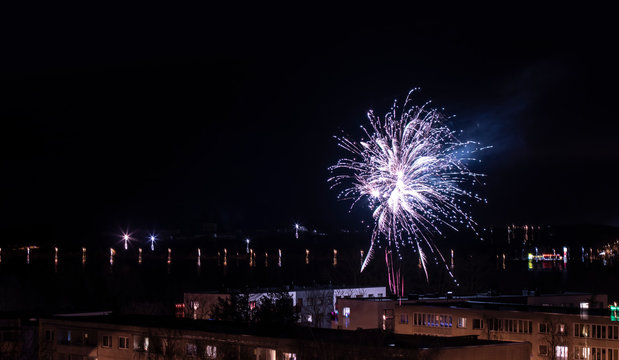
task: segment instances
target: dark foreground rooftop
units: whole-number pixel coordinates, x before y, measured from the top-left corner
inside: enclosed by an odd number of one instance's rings
[[[341,344],[392,347],[406,349],[422,349],[448,347],[477,346],[496,344],[507,344],[507,342],[492,340],[481,340],[474,336],[450,337],[440,337],[421,335],[403,335],[375,329],[360,329],[352,331],[296,326],[290,327],[275,327],[248,325],[243,323],[208,320],[196,320],[179,318],[132,315],[105,315],[103,316],[52,316],[44,319],[66,322],[74,322],[149,328],[162,328],[223,334],[256,336],[274,338],[307,340],[312,341],[316,340]]]

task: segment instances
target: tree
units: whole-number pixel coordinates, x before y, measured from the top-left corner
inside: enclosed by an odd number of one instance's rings
[[[229,297],[223,298],[219,297],[217,303],[211,307],[211,315],[213,319],[217,320],[241,322],[250,322],[252,318],[253,313],[249,306],[248,296],[247,294],[233,293]]]
[[[276,326],[290,326],[296,324],[298,318],[297,313],[293,305],[293,299],[286,291],[269,293],[258,300],[253,309],[250,308],[249,298],[247,294],[243,294],[235,293],[226,298],[219,298],[217,303],[211,307],[211,314],[213,319],[226,321],[241,322],[271,327]]]
[[[556,350],[557,346],[569,346],[568,333],[567,325],[565,323],[561,323],[554,319],[547,317],[540,325],[545,327],[545,334],[542,341],[547,347],[547,351],[546,358],[552,360],[556,360]],[[533,351],[537,351],[534,348]]]
[[[255,322],[260,325],[269,327],[282,326],[287,327],[296,325],[298,319],[298,315],[293,305],[293,298],[286,292],[283,291],[279,292],[270,293],[260,299],[260,303],[255,312]]]
[[[333,311],[333,290],[322,289],[314,289],[316,290],[307,291],[305,294],[304,302],[301,308],[302,318],[303,324],[312,325],[315,327],[323,327],[325,321],[329,319],[328,317],[331,311]],[[353,296],[355,295],[347,294],[349,296]],[[308,316],[311,316],[311,322]]]

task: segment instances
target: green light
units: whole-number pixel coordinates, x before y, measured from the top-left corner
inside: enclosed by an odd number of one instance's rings
[[[610,305],[611,315],[611,321],[619,321],[619,306],[615,305]]]

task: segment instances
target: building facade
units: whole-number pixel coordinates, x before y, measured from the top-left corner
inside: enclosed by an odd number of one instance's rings
[[[291,298],[298,312],[300,322],[316,327],[330,328],[332,320],[337,316],[337,299],[342,298],[381,298],[386,295],[386,287],[357,287],[353,288],[347,287],[336,288],[330,287],[314,287],[312,288],[302,288],[286,291]],[[184,306],[185,317],[195,319],[211,319],[211,307],[217,303],[219,298],[225,299],[231,294],[212,292],[202,292],[198,293],[184,293]],[[262,298],[267,297],[270,291],[252,291],[247,294],[250,310],[259,305]]]
[[[265,333],[251,328],[234,326],[220,322],[183,319],[165,319],[153,317],[132,317],[100,316],[96,317],[65,317],[43,318],[39,320],[39,358],[44,359],[64,360],[81,359],[103,360],[110,359],[237,359],[270,360],[321,359],[400,359],[404,358],[433,360],[454,359],[493,359],[526,360],[530,357],[531,348],[529,343],[510,343],[493,340],[479,340],[468,337],[446,338],[390,334],[382,331],[366,331],[354,332],[304,327],[291,328],[286,331],[269,331]]]
[[[483,339],[532,343],[532,359],[566,359],[619,360],[619,318],[612,315],[610,309],[604,308],[606,296],[550,296],[533,299],[519,299],[519,303],[454,299],[409,301],[401,301],[384,299],[373,301],[354,299],[339,299],[340,312],[348,313],[348,318],[339,319],[337,327],[344,329],[371,328],[375,327],[391,330],[398,334],[413,334],[451,337],[456,336],[474,336]],[[535,302],[542,305],[528,305]]]

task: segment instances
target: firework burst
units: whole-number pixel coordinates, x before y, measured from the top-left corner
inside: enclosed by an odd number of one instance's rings
[[[351,153],[352,157],[340,159],[337,163],[329,168],[333,175],[329,180],[334,188],[342,188],[337,198],[352,201],[351,209],[355,204],[367,204],[374,218],[374,227],[369,250],[361,267],[362,272],[372,258],[376,246],[386,241],[385,254],[389,276],[390,287],[398,294],[401,284],[398,267],[394,268],[394,252],[397,260],[402,260],[403,248],[412,247],[417,253],[428,280],[426,255],[428,251],[441,258],[451,275],[442,255],[432,240],[437,235],[441,235],[444,228],[458,229],[464,227],[472,229],[477,235],[476,224],[470,215],[470,205],[474,202],[486,202],[479,195],[466,189],[478,183],[484,175],[470,171],[466,164],[478,161],[474,157],[475,152],[482,149],[477,142],[469,141],[460,141],[453,130],[449,129],[445,123],[446,118],[439,110],[429,107],[429,102],[421,106],[411,105],[410,100],[412,93],[419,89],[413,89],[409,93],[401,109],[395,104],[382,119],[370,110],[367,114],[371,128],[361,127],[366,136],[360,141],[354,141],[344,136],[336,136],[339,146]]]

